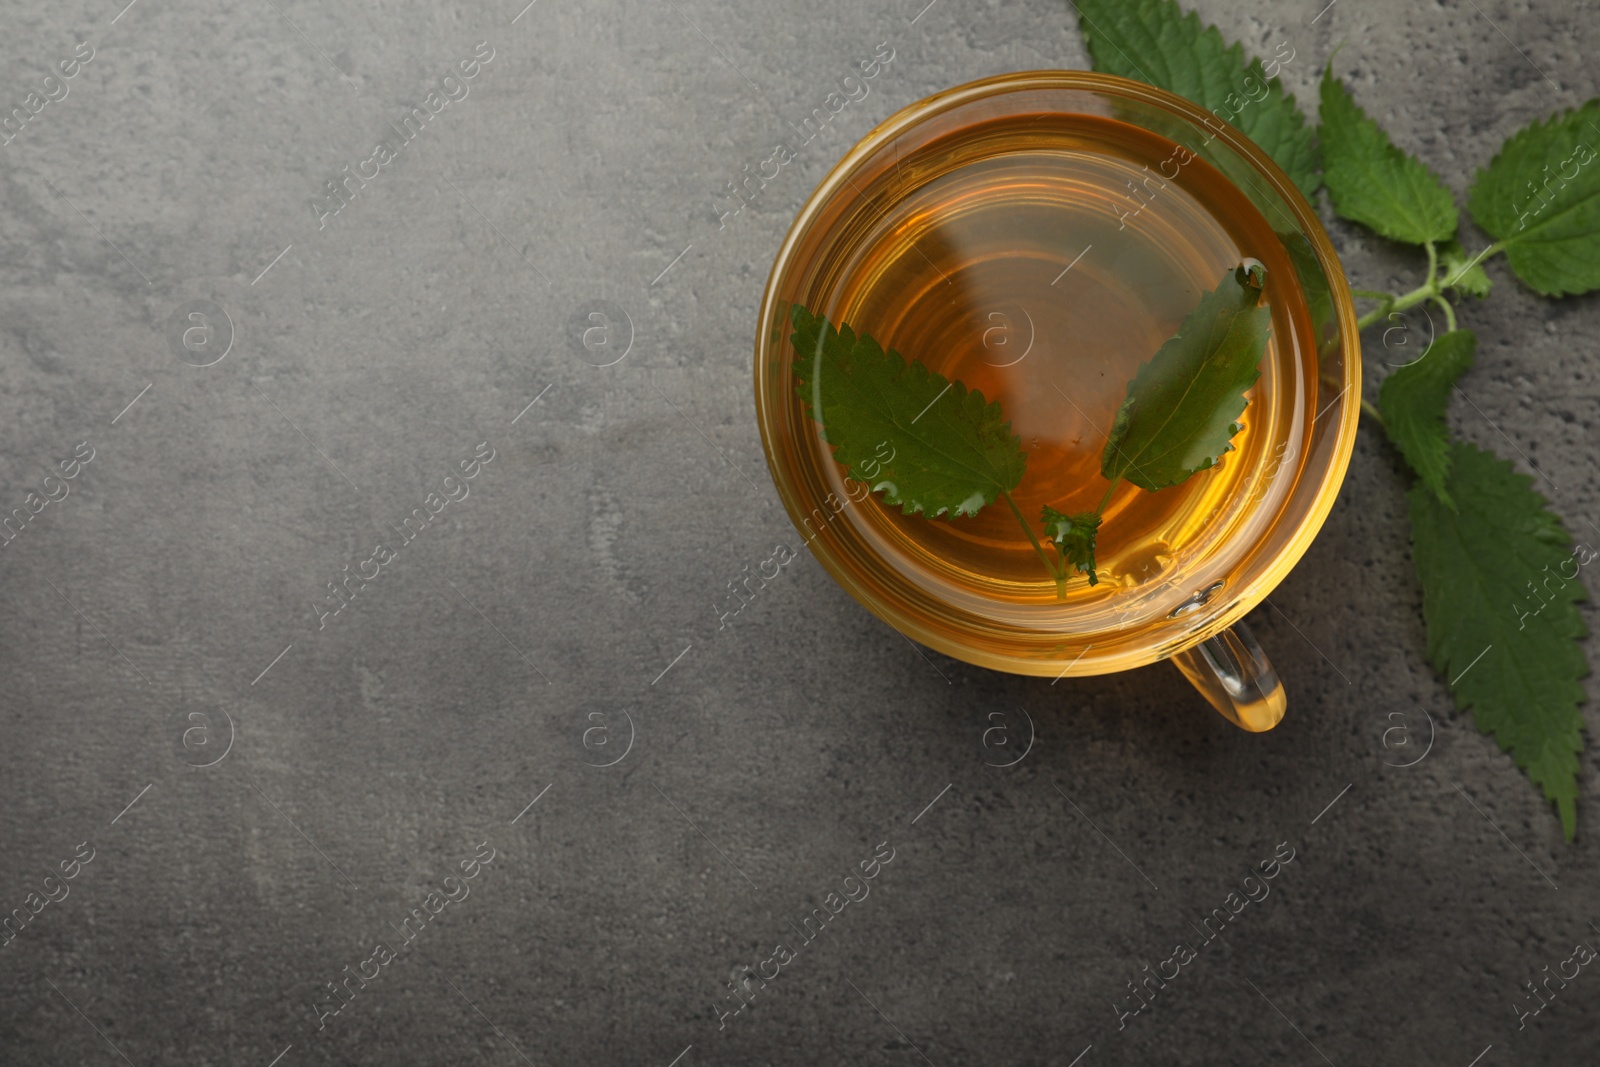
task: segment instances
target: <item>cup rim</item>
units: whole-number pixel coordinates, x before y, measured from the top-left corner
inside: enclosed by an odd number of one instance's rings
[[[1186,98],[1149,84],[1111,74],[1079,70],[1032,70],[990,76],[946,89],[902,107],[877,124],[834,164],[801,206],[778,249],[759,306],[754,351],[754,382],[756,415],[769,474],[795,529],[809,509],[800,507],[799,490],[784,474],[773,432],[774,414],[766,400],[768,332],[780,282],[788,272],[800,242],[821,210],[847,180],[853,169],[876,150],[934,115],[972,101],[1027,89],[1061,89],[1096,92],[1155,106],[1209,132],[1248,162],[1284,202],[1305,234],[1328,281],[1343,364],[1341,397],[1360,397],[1362,372],[1358,319],[1339,257],[1314,206],[1268,154],[1231,124]],[[1156,662],[1193,647],[1238,623],[1276,588],[1302,558],[1330,514],[1352,458],[1361,405],[1347,400],[1342,406],[1328,462],[1313,490],[1315,497],[1294,529],[1252,582],[1235,597],[1228,608],[1180,638],[1103,660],[1080,657],[1058,673],[1056,661],[995,653],[970,646],[924,626],[911,614],[898,612],[862,587],[819,537],[812,552],[820,564],[858,603],[897,631],[937,651],[969,663],[1014,674],[1037,676],[1088,676],[1131,669]],[[781,330],[777,350],[789,340]]]

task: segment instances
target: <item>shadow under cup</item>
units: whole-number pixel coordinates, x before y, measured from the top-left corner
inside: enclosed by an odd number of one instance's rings
[[[755,352],[756,409],[770,472],[796,529],[834,579],[875,615],[915,641],[973,664],[1018,674],[1055,677],[1110,673],[1171,658],[1214,707],[1246,730],[1269,729],[1284,714],[1284,689],[1241,619],[1278,585],[1302,555],[1332,507],[1351,454],[1359,411],[1360,365],[1356,318],[1338,259],[1311,206],[1276,165],[1237,130],[1188,101],[1142,83],[1087,71],[1015,73],[960,86],[905,108],[878,126],[836,165],[803,206],[779,251],[762,300]],[[871,249],[889,240],[926,241],[918,227],[929,190],[960,187],[966,174],[981,200],[987,167],[997,176],[989,193],[1021,214],[1041,209],[1026,180],[1004,184],[1006,152],[1028,152],[1034,122],[1055,130],[1121,130],[1145,145],[1181,146],[1252,226],[1247,254],[1269,265],[1264,299],[1273,311],[1273,337],[1259,382],[1247,393],[1246,431],[1270,437],[1274,465],[1246,488],[1217,489],[1201,524],[1143,577],[1122,577],[1089,591],[1080,577],[1068,599],[1059,602],[1042,568],[1034,584],[1002,576],[979,580],[942,566],[937,553],[911,551],[895,529],[907,522],[949,522],[954,530],[977,519],[906,519],[846,473],[797,397],[789,309],[798,304],[838,325],[842,320],[940,371],[925,349],[908,343],[909,319],[894,317],[868,294],[898,291]],[[1071,269],[1088,244],[1118,230],[1116,211],[1174,211],[1180,203],[1158,180],[1143,187],[1085,189],[1082,195],[1107,207],[1036,264],[1043,278]],[[1106,416],[1105,430],[1129,375],[1118,373]],[[946,283],[932,246],[914,250]],[[1170,297],[1192,307],[1199,294],[1179,285]],[[1042,256],[1019,237],[1018,259]],[[1117,535],[1109,510],[1101,541]],[[1031,397],[1007,400],[1007,416]],[[1063,289],[1043,289],[1051,303]]]

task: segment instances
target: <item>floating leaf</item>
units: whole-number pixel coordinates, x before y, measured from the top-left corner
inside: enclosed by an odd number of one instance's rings
[[[883,492],[886,503],[901,506],[906,514],[970,516],[1019,484],[1027,459],[998,402],[987,402],[982,393],[930,371],[919,361],[906,362],[896,351],[886,351],[870,336],[855,333],[847,324],[836,328],[797,305],[791,311],[798,395],[837,458],[851,466],[851,476]],[[881,462],[872,459],[885,441],[893,451],[889,459]]]
[[[1243,395],[1259,377],[1258,367],[1270,335],[1270,309],[1258,306],[1264,269],[1240,267],[1226,275],[1217,289],[1204,295],[1176,332],[1136,374],[1116,415],[1102,458],[1102,472],[1108,480],[1124,479],[1152,492],[1177,484],[1200,470],[1207,469],[1232,447],[1231,438],[1243,427],[1236,421],[1248,404]]]
[[[1097,533],[1102,521],[1101,515],[1093,512],[1068,515],[1046,505],[1042,510],[1042,519],[1048,536],[1064,560],[1078,571],[1087,574],[1090,587],[1098,584],[1095,555]]]

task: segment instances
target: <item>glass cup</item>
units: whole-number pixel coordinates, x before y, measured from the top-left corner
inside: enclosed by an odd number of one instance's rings
[[[1269,730],[1283,717],[1284,686],[1242,619],[1276,587],[1306,550],[1333,505],[1352,452],[1359,411],[1360,364],[1356,317],[1338,258],[1312,207],[1268,155],[1217,116],[1180,97],[1142,83],[1086,71],[1041,71],[1004,75],[959,86],[904,108],[884,121],[843,157],[806,201],[779,250],[761,303],[754,369],[758,421],[771,475],[792,521],[823,567],[863,606],[908,637],[965,662],[1012,673],[1056,678],[1110,673],[1169,659],[1222,715],[1247,731]],[[901,537],[904,522],[947,521],[898,516],[836,459],[796,395],[789,311],[796,304],[863,329],[871,285],[885,286],[873,249],[916,228],[930,190],[1029,147],[1027,125],[1044,119],[1057,131],[1079,123],[1183,148],[1249,214],[1258,240],[1245,252],[1273,263],[1263,300],[1273,309],[1273,338],[1243,422],[1270,461],[1247,470],[1248,481],[1219,494],[1191,493],[1203,511],[1182,518],[1187,538],[1140,570],[1056,601],[1049,584],[968,574]],[[1160,199],[1142,200],[1131,179],[1128,189],[1083,191],[1114,206],[1167,210]],[[979,180],[975,199],[1014,196],[1018,211],[1028,210],[1029,185],[998,180],[986,194]],[[1082,240],[1044,267],[1071,269]],[[1103,546],[1114,521],[1108,510]]]

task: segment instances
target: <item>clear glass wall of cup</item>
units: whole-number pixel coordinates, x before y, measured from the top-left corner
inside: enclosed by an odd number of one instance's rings
[[[949,656],[999,671],[1052,678],[1104,674],[1170,659],[1218,711],[1245,730],[1270,730],[1286,710],[1284,686],[1242,619],[1281,582],[1308,547],[1333,505],[1351,454],[1359,411],[1360,363],[1354,308],[1335,252],[1308,201],[1264,152],[1216,115],[1152,86],[1090,72],[1048,71],[1003,75],[951,89],[894,113],[847,153],[809,197],[780,248],[762,300],[755,350],[756,409],[771,475],[796,529],[826,570],[863,606],[903,634]],[[1249,244],[1205,253],[1214,280],[1230,254],[1269,265],[1264,302],[1273,307],[1273,344],[1241,422],[1257,438],[1223,463],[1259,456],[1224,492],[1197,491],[1169,537],[1135,567],[1125,562],[1100,586],[1057,600],[1047,574],[1025,581],[1025,556],[1001,575],[983,575],[913,545],[906,522],[947,522],[939,537],[970,538],[986,528],[977,519],[906,519],[847,476],[796,397],[789,313],[794,304],[872,334],[910,359],[956,358],[904,345],[919,300],[945,301],[972,320],[973,351],[990,366],[1005,366],[976,348],[1004,314],[1013,353],[1036,343],[1056,352],[1117,326],[1118,303],[1092,287],[1117,282],[1123,259],[1094,259],[1094,248],[1114,249],[1133,211],[1147,224],[1186,204],[1174,163],[1171,186],[1130,162],[1102,185],[1038,187],[1011,167],[1019,153],[1068,151],[1077,130],[1121,130],[1145,144],[1181,146],[1189,177],[1220,175],[1233,218],[1249,217]],[[991,280],[1011,250],[995,246],[982,219],[1007,219],[1027,219],[1015,258],[1040,278],[1029,309],[991,310],[1006,294],[964,283],[950,234],[973,219],[971,258]],[[1034,409],[1073,419],[1047,387],[1078,408],[1088,427],[1103,431],[1117,397],[1074,402],[1073,392],[1094,376],[1077,366],[1073,382],[1033,381],[1005,401],[1023,434]],[[1101,532],[1103,546],[1136,520],[1112,507]],[[1063,204],[1075,196],[1078,221],[1050,230]],[[965,355],[952,373],[989,373]],[[1174,299],[1197,300],[1197,287],[1184,282]],[[1171,248],[1174,263],[1193,250]],[[1041,251],[1044,230],[1057,245]]]

